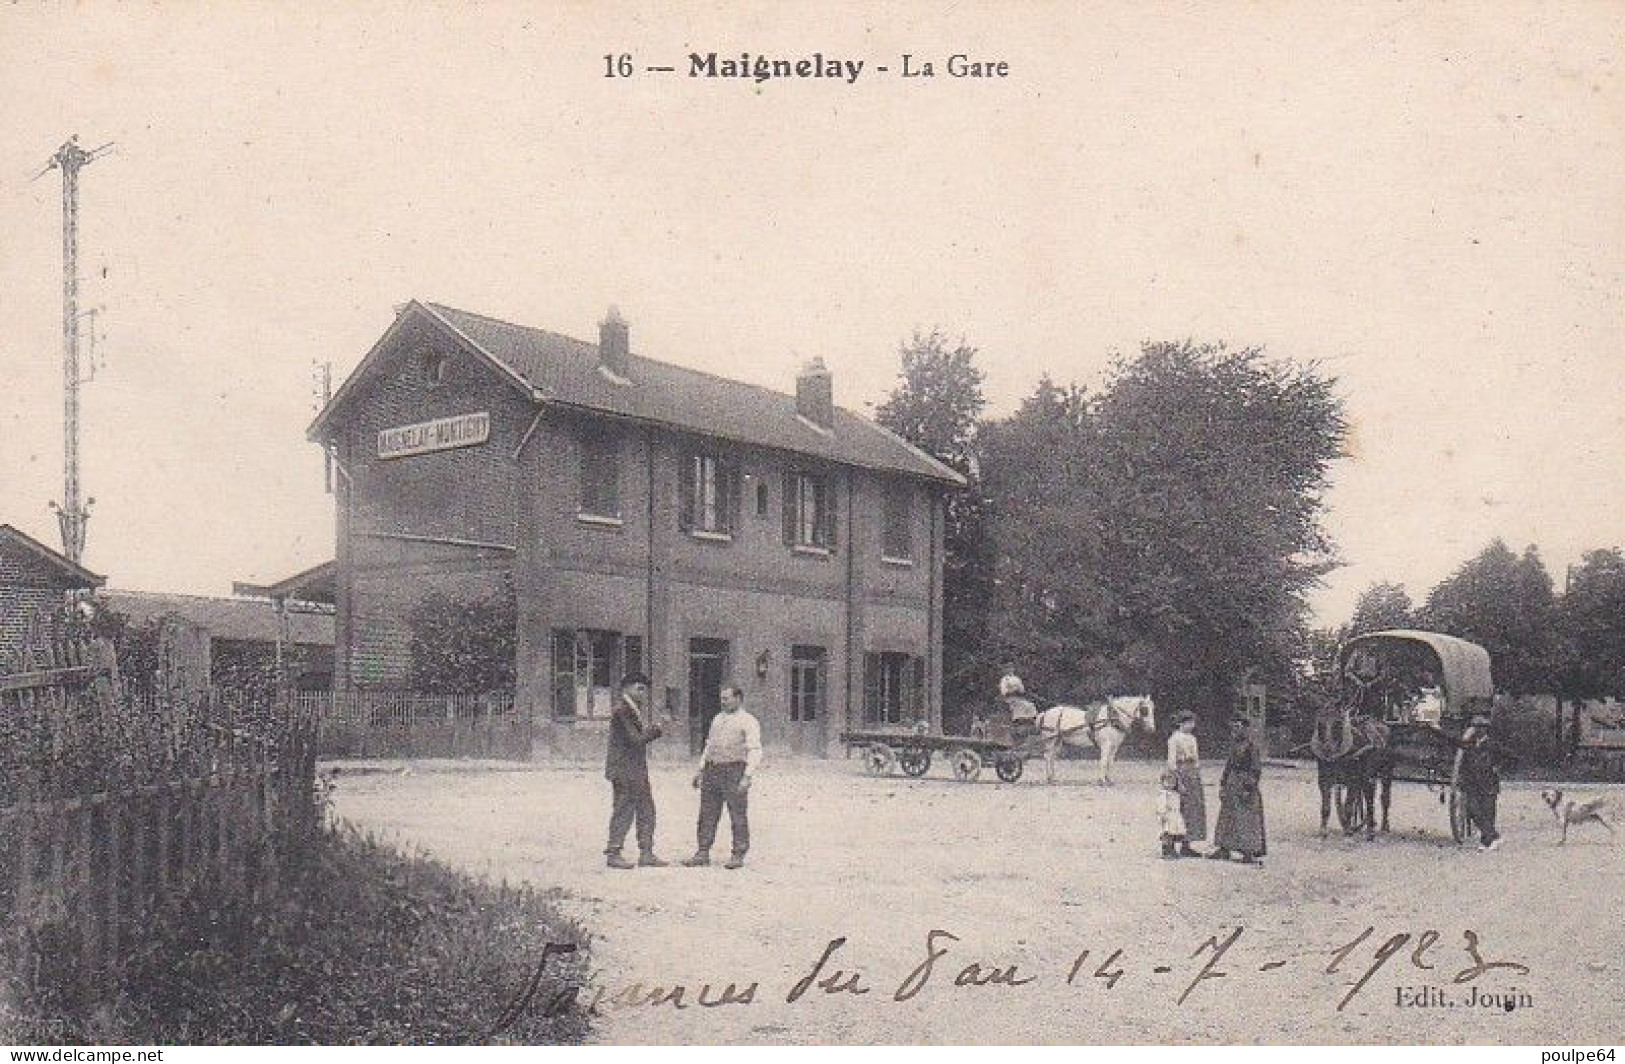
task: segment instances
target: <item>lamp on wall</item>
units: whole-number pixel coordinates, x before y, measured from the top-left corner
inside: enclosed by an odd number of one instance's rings
[[[768,673],[769,667],[771,660],[771,654],[770,650],[763,649],[755,658],[755,671],[759,679],[765,679]]]

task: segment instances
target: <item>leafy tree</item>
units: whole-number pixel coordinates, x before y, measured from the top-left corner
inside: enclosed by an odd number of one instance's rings
[[[1411,627],[1414,622],[1415,609],[1409,596],[1402,585],[1384,582],[1370,584],[1358,599],[1348,629],[1350,635],[1380,630]]]
[[[975,364],[976,349],[962,339],[955,345],[938,328],[926,333],[917,332],[899,348],[900,368],[897,385],[875,412],[876,421],[968,478],[965,490],[948,492],[944,527],[943,618],[944,685],[950,712],[960,710],[963,698],[991,689],[998,663],[987,636],[994,551],[989,531],[988,503],[976,456],[980,416],[985,406],[982,371]]]
[[[1557,627],[1557,606],[1552,581],[1535,547],[1529,546],[1520,558],[1501,539],[1496,539],[1430,592],[1422,614],[1428,627],[1477,642],[1490,652],[1496,688],[1517,695],[1551,692],[1558,678],[1561,648]]]
[[[1564,663],[1560,680],[1565,694],[1577,699],[1625,697],[1625,554],[1618,549],[1589,551],[1572,571],[1558,609],[1559,628],[1564,641]]]
[[[1089,472],[1097,487],[1103,579],[1117,603],[1119,640],[1152,663],[1165,700],[1213,719],[1228,713],[1232,684],[1246,668],[1274,686],[1291,686],[1306,648],[1304,595],[1334,564],[1332,547],[1318,524],[1331,461],[1341,456],[1346,424],[1334,380],[1309,367],[1268,361],[1261,349],[1186,342],[1145,343],[1136,359],[1121,361],[1094,410],[1099,448]]]
[[[973,470],[978,422],[986,403],[983,391],[984,373],[974,364],[977,350],[963,339],[953,345],[938,328],[924,334],[916,330],[910,340],[899,347],[900,366],[898,384],[874,413],[877,422],[966,476]]]
[[[435,592],[425,597],[409,617],[412,691],[428,694],[481,694],[513,690],[516,676],[517,629],[517,605],[511,580],[506,578],[499,594],[484,598],[457,597]]]
[[[1076,386],[1059,386],[1046,376],[1012,416],[984,428],[982,443],[984,478],[994,506],[992,527],[999,550],[992,601],[995,619],[993,634],[998,656],[1017,661],[1031,688],[1051,700],[1096,698],[1108,693],[1113,681],[1101,674],[1124,650],[1113,626],[1116,610],[1110,589],[1100,580],[1102,537],[1097,488],[1091,477],[1091,463],[1098,449],[1090,397]]]

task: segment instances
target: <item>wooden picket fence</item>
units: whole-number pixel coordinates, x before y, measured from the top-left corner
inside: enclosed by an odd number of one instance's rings
[[[0,916],[4,916],[6,958],[31,986],[47,982],[91,1001],[117,992],[120,971],[150,925],[168,905],[183,898],[203,896],[211,906],[254,901],[296,861],[320,830],[320,809],[314,798],[314,722],[287,701],[220,692],[139,701],[118,690],[109,647],[92,645],[63,649],[50,668],[0,676],[0,853]]]
[[[530,756],[534,722],[516,712],[512,693],[477,695],[428,695],[398,692],[359,691],[355,692],[302,692],[290,696],[296,711],[318,721],[317,752],[324,759],[361,758],[484,758],[522,760]]]

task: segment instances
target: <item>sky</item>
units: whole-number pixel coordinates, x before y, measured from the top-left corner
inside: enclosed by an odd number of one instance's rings
[[[1043,375],[1098,388],[1113,357],[1152,339],[1225,340],[1334,374],[1353,426],[1349,456],[1334,469],[1324,522],[1345,563],[1310,600],[1320,624],[1345,621],[1361,588],[1399,581],[1417,598],[1494,538],[1537,547],[1556,578],[1586,550],[1625,543],[1625,415],[1620,382],[1625,363],[1625,6],[1605,3],[1177,3],[876,5],[354,3],[336,5],[173,2],[0,7],[0,519],[59,547],[50,502],[62,496],[60,178],[31,179],[68,135],[116,148],[82,172],[81,305],[98,307],[100,366],[84,390],[83,482],[94,503],[84,562],[118,587],[222,594],[237,580],[273,581],[332,556],[334,531],[319,451],[307,442],[313,365],[328,362],[341,382],[409,298],[432,300],[585,338],[617,304],[640,354],[789,391],[799,364],[818,354],[833,371],[838,403],[861,411],[894,385],[899,342],[933,325],[978,347],[993,415],[1009,412]],[[857,81],[690,78],[689,54],[864,60]],[[1009,63],[1007,78],[948,78],[953,53]],[[901,78],[902,54],[933,64],[936,78]],[[631,55],[633,77],[606,77],[605,55]]]

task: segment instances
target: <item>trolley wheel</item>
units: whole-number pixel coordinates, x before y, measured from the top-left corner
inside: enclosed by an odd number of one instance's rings
[[[1460,758],[1458,754],[1445,797],[1448,811],[1451,834],[1455,843],[1462,844],[1467,840],[1470,829],[1466,808],[1466,804],[1460,780]]]
[[[864,763],[867,770],[871,775],[878,776],[889,775],[898,758],[890,746],[884,743],[873,743],[866,748],[864,756]]]
[[[905,747],[897,752],[898,765],[905,774],[911,777],[920,777],[926,774],[930,767],[932,758],[931,750],[921,747]]]
[[[977,779],[983,766],[983,760],[981,756],[976,750],[966,747],[955,753],[953,760],[953,769],[955,778],[961,782],[972,782]]]
[[[1021,778],[1024,768],[1024,760],[1019,756],[1012,755],[995,758],[995,769],[999,779],[1007,783],[1015,783]]]

